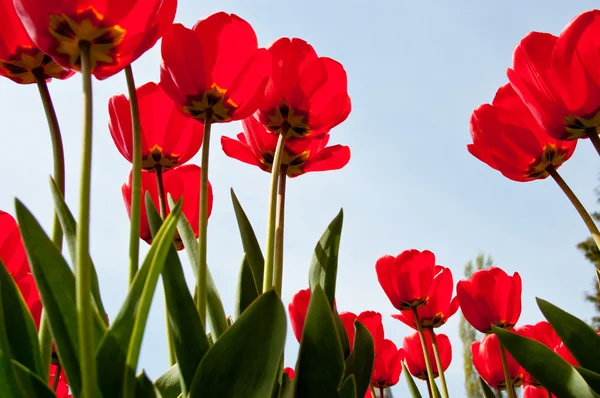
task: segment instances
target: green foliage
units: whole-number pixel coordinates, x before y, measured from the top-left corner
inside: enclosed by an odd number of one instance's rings
[[[360,321],[355,321],[354,327],[355,331],[354,345],[351,353],[346,360],[346,368],[345,372],[346,376],[354,376],[356,394],[359,397],[363,397],[369,387],[373,368],[375,355],[373,338],[367,328]]]
[[[402,364],[402,372],[404,375],[412,398],[422,398],[422,397],[418,388],[412,376],[409,372],[404,363],[403,361]]]

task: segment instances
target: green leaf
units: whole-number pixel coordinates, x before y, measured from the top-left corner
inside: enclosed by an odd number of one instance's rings
[[[269,396],[280,369],[280,362],[285,342],[286,326],[286,315],[282,302],[277,294],[272,290],[261,295],[215,343],[203,358],[197,370],[190,392],[191,397],[263,398]]]
[[[579,398],[598,397],[587,384],[582,376],[569,364],[553,351],[543,344],[497,327],[492,326],[494,332],[502,344],[525,370],[535,379],[555,395],[564,398]]]
[[[421,394],[412,376],[407,369],[403,361],[402,363],[402,371],[404,375],[407,382],[408,388],[412,398],[422,398]]]
[[[56,398],[54,391],[50,389],[46,382],[19,363],[13,360],[12,363],[15,373],[17,382],[25,393],[22,395],[18,395],[18,397],[52,398]],[[5,390],[0,390],[4,394]]]
[[[344,355],[335,323],[334,315],[324,292],[320,285],[314,285],[305,321],[296,368],[296,397],[332,397],[337,396],[344,372]]]
[[[55,209],[59,219],[68,248],[71,260],[75,265],[76,261],[76,222],[53,178],[50,176],[50,183]],[[108,326],[108,321],[105,315],[107,314],[103,305],[100,293],[98,279],[96,269],[90,257],[87,261],[91,268],[91,289],[93,300],[98,312],[101,321]]]
[[[3,309],[0,313],[0,391],[5,395],[9,397],[21,397],[25,395],[22,390],[17,384],[16,374],[11,356],[11,351],[8,337],[6,329],[5,315]],[[5,286],[0,279],[0,308],[4,307],[3,299]]]
[[[12,359],[20,363],[38,376],[43,377],[40,350],[38,340],[37,330],[30,311],[21,294],[18,287],[2,261],[0,259],[0,267],[1,305],[0,307],[4,317],[4,324],[8,326],[6,330],[6,338],[11,351]]]
[[[582,367],[597,373],[600,373],[600,338],[592,328],[583,321],[561,309],[544,300],[537,298],[536,300],[541,311],[556,332],[567,348]]]
[[[288,376],[284,371],[283,373],[281,383],[278,396],[281,398],[294,398],[294,392],[295,388],[294,385],[293,380],[290,380]]]
[[[483,392],[485,398],[496,398],[495,394],[494,393],[488,384],[479,376],[479,380],[481,388]]]
[[[372,336],[368,329],[360,321],[355,321],[354,325],[355,329],[355,336],[353,349],[351,354],[346,360],[346,376],[354,375],[356,387],[356,393],[358,397],[363,397],[368,390],[373,369],[375,353],[374,350],[374,344]]]
[[[155,387],[144,371],[141,372],[136,379],[135,394],[135,398],[162,398],[161,394]]]
[[[251,264],[246,253],[244,253],[240,269],[238,286],[235,305],[235,314],[237,319],[247,307],[259,297],[260,291],[256,287]]]
[[[228,328],[225,312],[220,296],[209,269],[207,265],[207,311],[212,329],[217,338],[221,336]],[[197,274],[198,242],[192,228],[184,214],[182,213],[179,219],[177,227],[178,232],[186,249],[187,254],[195,275]],[[174,203],[171,197],[169,196],[170,207],[172,208]]]
[[[578,367],[574,367],[579,373],[586,381],[589,386],[597,393],[600,393],[600,374],[594,372],[583,368]]]
[[[178,364],[175,364],[165,372],[161,375],[154,381],[154,385],[158,390],[162,396],[162,398],[177,398],[182,392],[181,385],[181,381]]]
[[[358,395],[357,393],[356,384],[355,380],[354,375],[350,375],[344,382],[340,389],[339,393],[339,397],[342,398],[350,398],[361,397],[361,398],[366,394]]]
[[[174,340],[176,356],[181,375],[185,383],[186,388],[184,392],[189,391],[196,370],[202,358],[209,348],[206,334],[193,300],[188,288],[177,252],[173,244],[171,245],[162,274],[169,325]],[[146,195],[146,209],[151,231],[154,236],[162,224],[162,220],[151,199]]]
[[[233,205],[243,246],[243,249],[246,254],[251,267],[252,273],[257,291],[262,291],[264,266],[264,257],[257,239],[251,224],[233,190],[232,188],[230,191]]]

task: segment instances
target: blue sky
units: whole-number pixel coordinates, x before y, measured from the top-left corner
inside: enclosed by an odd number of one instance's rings
[[[289,182],[286,221],[285,273],[283,299],[287,306],[292,293],[308,286],[307,273],[315,243],[329,222],[343,206],[345,218],[341,247],[337,300],[340,311],[378,310],[383,314],[387,337],[399,344],[411,330],[389,316],[395,312],[377,282],[374,265],[378,257],[412,248],[434,251],[438,263],[452,269],[456,281],[461,278],[464,264],[480,252],[491,254],[496,264],[509,272],[519,271],[523,280],[523,311],[520,324],[542,320],[533,298],[542,297],[587,320],[593,315],[592,307],[583,301],[584,291],[592,289],[593,269],[574,246],[589,234],[564,195],[552,180],[523,183],[512,182],[471,156],[465,149],[470,140],[467,120],[475,107],[492,99],[497,88],[506,82],[505,69],[510,66],[513,46],[530,30],[558,33],[572,17],[596,5],[591,1],[442,1],[436,2],[364,1],[222,1],[215,3],[180,0],[176,21],[191,27],[199,18],[218,10],[236,13],[253,25],[263,46],[282,36],[303,38],[314,46],[319,54],[339,60],[347,69],[353,109],[347,121],[332,131],[331,142],[349,145],[353,152],[349,165],[341,171],[305,175]],[[126,90],[123,74],[101,82],[94,81],[95,101],[91,251],[99,272],[102,294],[110,317],[114,317],[126,293],[128,224],[120,189],[131,167],[116,150],[107,128],[107,102],[110,96]],[[5,168],[1,175],[0,208],[14,214],[13,197],[21,198],[49,231],[52,211],[47,176],[52,171],[50,142],[36,86],[23,87],[4,79],[0,81],[1,136]],[[210,177],[216,199],[209,225],[209,263],[228,313],[232,313],[242,249],[229,197],[229,187],[233,187],[251,220],[262,243],[265,232],[269,175],[256,168],[225,157],[218,144],[220,135],[233,136],[241,130],[238,122],[214,127]],[[50,85],[63,131],[67,165],[67,200],[74,212],[77,208],[81,117],[80,76]],[[598,159],[589,142],[581,142],[572,159],[559,170],[590,211],[598,208],[593,191],[598,183]],[[153,305],[141,357],[141,364],[153,378],[168,368],[161,288]],[[454,346],[454,359],[447,375],[452,396],[463,396],[461,353],[457,315],[438,331],[449,335]],[[159,79],[160,54],[158,45],[133,65],[138,85]],[[286,365],[293,366],[298,346],[290,330],[286,352]],[[403,378],[393,392],[399,397],[407,394]],[[186,256],[182,256],[190,284],[192,279]]]

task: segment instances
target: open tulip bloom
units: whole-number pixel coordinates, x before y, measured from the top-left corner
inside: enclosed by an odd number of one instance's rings
[[[450,267],[438,266],[433,251],[410,249],[373,259],[373,272],[389,302],[389,311],[337,311],[336,286],[344,212],[340,211],[317,242],[308,273],[308,287],[293,295],[285,311],[283,300],[286,180],[314,172],[340,170],[350,162],[350,147],[328,142],[339,135],[352,109],[345,66],[333,59],[319,54],[304,39],[281,37],[262,49],[252,24],[236,15],[222,11],[201,18],[191,29],[175,22],[177,0],[0,0],[0,75],[22,86],[36,83],[48,123],[53,159],[50,186],[54,208],[50,235],[18,198],[13,215],[0,209],[0,397],[83,398],[311,397],[380,398],[400,382],[402,369],[412,397],[421,397],[418,384],[426,385],[429,398],[450,398],[445,373],[452,363],[451,333],[441,334],[459,308],[468,323],[485,336],[468,347],[485,396],[492,394],[490,387],[515,398],[521,384],[523,397],[597,398],[600,394],[600,335],[581,320],[540,298],[537,303],[546,320],[533,325],[519,325],[524,297],[520,273],[509,274],[497,267],[482,269],[455,284]],[[466,148],[475,157],[514,182],[554,179],[575,207],[600,249],[600,235],[596,224],[557,170],[574,155],[579,138],[589,138],[600,154],[600,10],[592,10],[575,17],[558,36],[532,31],[516,45],[508,78],[491,102],[474,109],[469,124],[472,142]],[[90,218],[92,201],[93,83],[124,72],[127,92],[110,97],[105,136],[132,167],[121,192],[129,219],[129,258],[110,257],[129,269],[127,295],[110,324],[103,304],[97,269],[91,254]],[[229,317],[208,266],[208,221],[213,208],[213,189],[209,181],[209,151],[212,126],[236,121],[240,134],[219,139],[225,155],[270,173],[264,253],[238,197],[230,191],[242,242],[234,317]],[[48,82],[67,78],[80,73],[84,104],[78,211],[74,216],[66,202],[65,161],[59,118],[53,107]],[[151,306],[160,280],[163,286],[169,359],[162,374],[152,380],[140,367],[140,353]],[[136,86],[131,64],[161,40],[160,83],[146,82]],[[402,337],[383,331],[391,310],[392,316],[417,332]],[[284,347],[291,332],[300,346],[292,368]],[[225,205],[215,180],[215,208]],[[185,270],[180,257],[185,248],[191,269]],[[185,278],[189,270],[196,277],[192,289]],[[141,259],[140,240],[150,245]],[[200,151],[200,165],[193,162]]]

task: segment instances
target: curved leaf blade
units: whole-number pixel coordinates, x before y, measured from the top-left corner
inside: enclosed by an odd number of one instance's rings
[[[496,398],[496,396],[489,385],[479,376],[479,380],[481,388],[483,392],[485,398]]]
[[[255,280],[253,274],[252,267],[246,253],[244,253],[240,269],[238,283],[238,287],[236,295],[235,310],[236,318],[239,318],[246,308],[259,297],[260,291],[256,289]]]
[[[403,372],[412,398],[422,398],[421,394],[412,376],[408,371],[403,361],[402,363],[402,372]]]
[[[160,393],[163,398],[175,398],[179,397],[182,393],[181,384],[181,378],[178,366],[179,365],[175,364],[161,375],[154,381],[154,385]]]
[[[374,348],[374,344],[372,336],[368,329],[360,321],[355,321],[355,336],[353,349],[350,355],[346,360],[346,376],[354,375],[356,387],[356,393],[358,397],[363,397],[367,391],[370,385],[374,362],[375,355]]]

